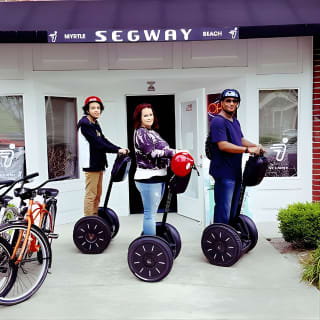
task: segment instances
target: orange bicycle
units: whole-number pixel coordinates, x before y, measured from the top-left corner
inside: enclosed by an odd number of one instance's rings
[[[39,174],[37,172],[22,179],[23,182],[21,187],[14,190],[14,195],[20,198],[22,205],[28,199],[27,211],[24,217],[20,217],[20,220],[10,221],[5,224],[0,226],[0,304],[7,305],[13,305],[24,301],[31,297],[41,286],[46,277],[52,261],[51,240],[59,236],[53,233],[56,213],[56,201],[55,197],[59,190],[47,188],[40,188],[48,182],[56,181],[68,178],[69,177],[62,177],[51,179],[46,181],[36,188],[25,188],[23,183]],[[37,195],[41,195],[45,199],[42,203],[34,200]]]

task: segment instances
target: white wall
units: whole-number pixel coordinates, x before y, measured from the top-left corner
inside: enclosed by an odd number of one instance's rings
[[[311,167],[312,115],[312,38],[262,39],[184,43],[138,44],[85,44],[51,45],[0,45],[0,94],[24,94],[25,130],[28,172],[40,171],[39,182],[47,178],[46,140],[44,101],[46,95],[78,97],[78,119],[82,114],[81,107],[85,98],[90,95],[99,95],[107,107],[100,120],[105,135],[117,145],[127,146],[125,95],[170,94],[197,88],[206,88],[206,93],[215,93],[226,87],[236,87],[241,91],[242,100],[238,115],[244,132],[248,140],[257,141],[259,134],[258,90],[270,88],[300,88],[298,154],[299,176],[295,178],[268,178],[252,193],[251,202],[256,220],[275,220],[277,209],[293,201],[310,201],[312,184]],[[60,188],[58,224],[73,221],[82,216],[82,204],[84,185],[84,178],[82,172],[79,179],[51,184]],[[109,205],[120,215],[127,215],[129,211],[128,182],[114,184]],[[156,92],[152,93],[147,91],[147,80],[155,81]],[[108,156],[110,165],[112,165],[112,156]],[[108,180],[109,169],[105,184]]]

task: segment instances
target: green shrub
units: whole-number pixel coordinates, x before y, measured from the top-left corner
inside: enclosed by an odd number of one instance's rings
[[[320,246],[318,246],[318,248],[311,253],[309,259],[303,262],[303,269],[302,280],[315,285],[320,289],[320,284],[319,280],[320,272]]]
[[[289,205],[286,209],[281,209],[278,214],[279,226],[281,232],[285,240],[291,243],[296,247],[305,248],[316,248],[318,243],[320,240],[320,203],[313,203],[307,202],[305,203],[297,203]]]

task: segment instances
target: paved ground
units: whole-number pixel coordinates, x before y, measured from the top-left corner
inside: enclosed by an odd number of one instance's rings
[[[72,240],[73,225],[69,224],[57,226],[57,231],[61,237],[53,243],[54,259],[52,271],[39,291],[29,300],[13,307],[0,307],[1,319],[11,320],[16,319],[34,320],[43,319],[71,320],[130,319],[141,320],[146,319],[187,320],[191,319],[204,320],[223,320],[227,319],[256,320],[320,320],[320,295],[317,289],[300,282],[301,267],[296,260],[280,254],[266,239],[266,237],[280,237],[275,224],[269,223],[258,224],[260,239],[255,249],[237,262],[234,266],[227,268],[213,266],[207,262],[200,248],[201,227],[196,222],[171,213],[168,219],[180,232],[182,240],[182,250],[169,275],[163,281],[156,283],[146,283],[138,280],[129,271],[126,258],[128,245],[140,232],[142,215],[134,215],[127,217],[120,217],[120,232],[103,254],[92,256],[81,254],[74,246]]]

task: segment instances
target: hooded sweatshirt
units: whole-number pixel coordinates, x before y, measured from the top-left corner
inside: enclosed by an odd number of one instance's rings
[[[79,148],[81,151],[80,161],[83,171],[90,172],[94,172],[106,170],[104,169],[108,167],[106,153],[117,153],[120,148],[112,143],[104,137],[100,126],[97,120],[93,123],[89,120],[87,116],[83,116],[78,122],[77,129],[82,133],[79,136]]]

